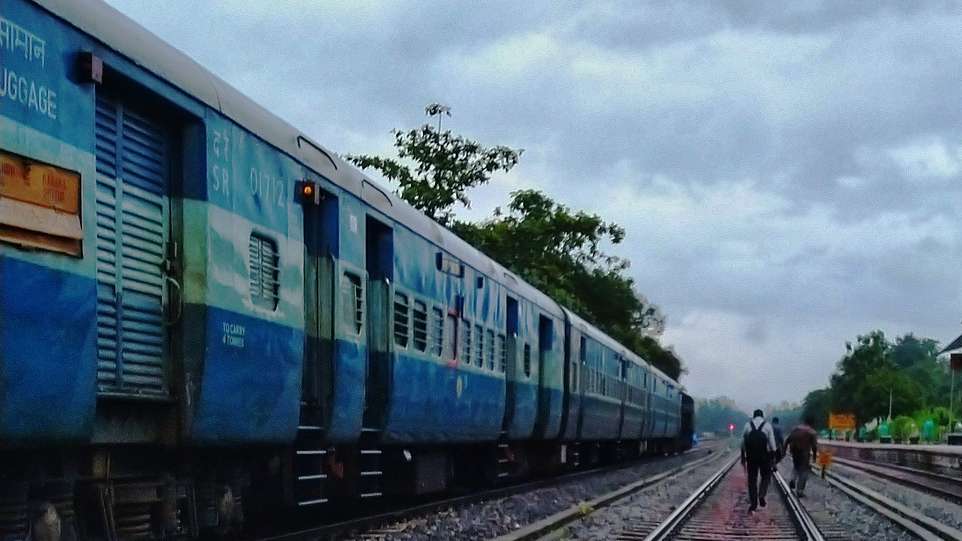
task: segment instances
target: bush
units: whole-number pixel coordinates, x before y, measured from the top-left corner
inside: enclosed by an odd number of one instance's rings
[[[921,436],[928,441],[940,441],[944,428],[948,426],[949,420],[949,410],[944,407],[937,407],[918,410],[912,416],[918,429],[922,432]],[[925,428],[927,421],[930,421],[935,424],[933,428],[928,435]]]
[[[897,416],[892,422],[891,428],[893,441],[900,442],[908,441],[910,437],[918,435],[916,422],[911,417],[905,416]]]

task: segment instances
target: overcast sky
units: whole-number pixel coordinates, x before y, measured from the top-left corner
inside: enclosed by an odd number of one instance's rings
[[[454,110],[445,125],[485,143],[525,148],[522,161],[512,173],[470,194],[475,207],[464,216],[483,218],[515,188],[536,188],[573,207],[597,213],[626,227],[627,239],[615,252],[629,258],[639,288],[670,316],[663,342],[675,347],[690,371],[683,381],[696,396],[730,395],[745,409],[784,399],[797,400],[826,382],[848,339],[878,327],[890,335],[911,331],[945,341],[959,334],[962,190],[962,15],[947,2],[516,2],[446,2],[196,1],[111,0],[112,4],[310,136],[339,153],[388,153],[392,128],[419,126],[427,102],[443,102]]]

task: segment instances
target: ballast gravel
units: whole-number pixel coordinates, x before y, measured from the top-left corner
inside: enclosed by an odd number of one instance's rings
[[[373,531],[357,534],[354,539],[375,539],[415,541],[440,539],[463,540],[474,540],[490,539],[507,533],[638,480],[704,457],[706,452],[695,451],[681,455],[651,459],[634,466],[584,478],[571,480],[558,485],[459,507],[389,525]]]
[[[669,515],[691,494],[710,477],[721,468],[731,455],[726,452],[718,458],[702,464],[689,473],[675,477],[648,487],[625,499],[612,504],[589,515],[584,518],[569,525],[563,538],[568,539],[605,540],[617,538],[618,534],[628,528],[638,528],[648,533]]]
[[[896,482],[876,478],[867,473],[851,468],[840,468],[835,471],[855,482],[884,495],[910,508],[915,509],[932,519],[952,528],[962,530],[962,506]]]
[[[619,533],[632,526],[649,533],[724,463],[720,460],[704,464],[691,473],[651,487],[639,492],[623,502],[619,502],[596,512],[568,526],[564,539],[583,539],[590,540],[615,539]],[[838,541],[845,540],[898,541],[916,539],[912,534],[854,501],[822,480],[811,475],[803,504],[827,539]],[[789,460],[781,462],[779,469],[786,482],[790,479],[791,466]],[[774,479],[769,491],[769,499],[780,497]]]
[[[917,539],[914,535],[870,509],[860,504],[830,485],[820,477],[814,467],[806,487],[805,498],[800,501],[827,539],[846,540],[896,541]],[[792,463],[790,458],[780,462],[779,469],[787,483],[791,478]]]

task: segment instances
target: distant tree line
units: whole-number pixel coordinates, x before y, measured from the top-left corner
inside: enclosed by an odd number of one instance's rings
[[[428,123],[412,130],[393,130],[396,158],[367,155],[351,155],[346,158],[363,169],[372,168],[397,185],[400,197],[486,254],[586,319],[673,378],[678,379],[685,370],[681,360],[672,349],[663,347],[657,338],[665,326],[665,315],[636,290],[634,281],[627,273],[629,262],[605,252],[603,246],[620,244],[626,236],[623,228],[595,214],[570,209],[537,190],[514,191],[504,208],[498,207],[490,218],[477,222],[459,221],[454,212],[457,205],[470,206],[467,190],[488,183],[493,173],[510,171],[520,160],[523,150],[501,146],[487,147],[441,127],[441,117],[450,115],[450,109],[440,104],[430,104],[424,112],[438,120],[437,126]]]
[[[722,436],[728,433],[729,424],[734,424],[738,432],[751,415],[739,408],[731,398],[722,396],[709,399],[698,399],[695,403],[696,409],[695,413],[696,425],[696,431],[700,433],[707,432],[712,432]]]
[[[778,404],[769,404],[764,407],[763,410],[767,419],[779,418],[779,423],[783,428],[786,436],[791,428],[802,422],[803,418],[803,413],[802,404],[788,401],[784,401]]]
[[[908,334],[889,341],[881,330],[876,330],[859,336],[854,343],[846,343],[846,354],[839,360],[828,387],[809,392],[803,403],[803,414],[812,416],[818,428],[826,428],[830,412],[854,413],[859,426],[872,420],[881,421],[889,417],[890,396],[892,417],[903,417],[919,426],[927,419],[933,419],[936,423],[947,424],[950,384],[948,360],[938,356],[939,346],[937,341]],[[956,403],[955,419],[962,412]]]
[[[740,435],[745,422],[750,418],[750,414],[738,407],[733,399],[724,396],[708,399],[696,399],[696,431],[701,432],[727,433],[729,424],[734,424],[736,435]],[[790,429],[801,422],[803,413],[801,404],[785,401],[778,404],[768,404],[761,408],[767,420],[771,420],[777,417],[786,435]]]

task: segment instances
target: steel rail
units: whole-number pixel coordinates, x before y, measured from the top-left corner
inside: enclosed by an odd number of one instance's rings
[[[693,513],[698,506],[711,492],[739,460],[739,456],[734,456],[698,488],[646,537],[644,541],[662,541],[668,539]]]
[[[824,541],[824,537],[812,518],[796,496],[791,490],[779,472],[775,471],[773,475],[788,508],[806,540],[811,541]]]
[[[944,499],[962,504],[962,479],[911,468],[871,461],[864,461],[847,458],[835,457],[832,462],[840,465],[860,470],[870,475],[895,482],[925,492],[930,493]]]
[[[580,503],[567,509],[549,516],[525,527],[496,538],[496,541],[526,541],[551,538],[556,533],[570,523],[583,518],[599,510],[625,498],[643,489],[685,473],[707,462],[715,459],[720,455],[712,454],[689,463],[632,483],[588,501]]]
[[[851,498],[891,520],[925,541],[937,541],[941,540],[962,541],[962,531],[956,529],[936,521],[916,510],[902,504],[829,469],[826,473],[828,483]]]
[[[737,462],[737,457],[724,466],[690,495],[680,506],[653,531],[646,537],[644,541],[662,541],[670,539],[678,532],[683,532],[684,526],[688,519],[694,516],[696,511],[729,473],[731,469]],[[795,526],[796,532],[804,541],[824,541],[824,537],[812,518],[797,498],[791,491],[781,475],[776,471],[773,476],[789,515]]]

